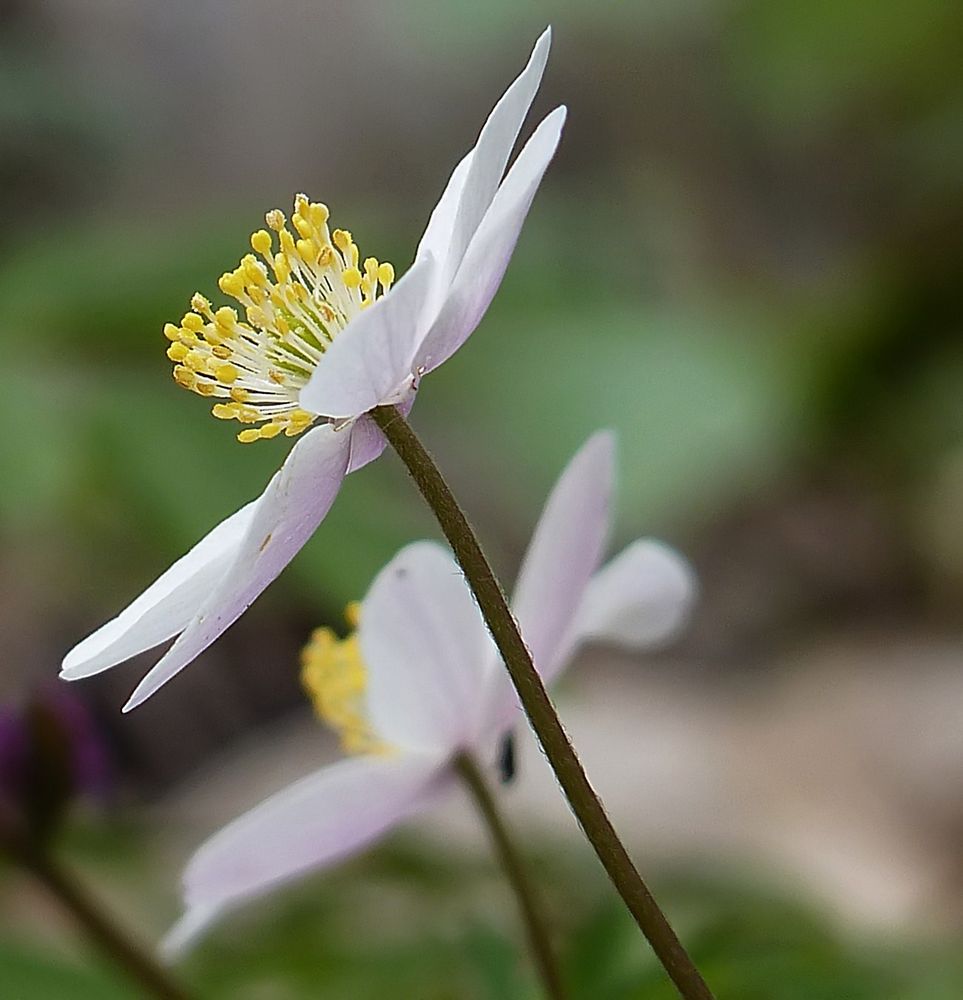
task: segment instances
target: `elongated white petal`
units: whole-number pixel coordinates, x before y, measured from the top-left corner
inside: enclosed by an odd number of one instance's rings
[[[437,264],[433,279],[433,290],[438,286],[446,287],[455,270],[447,274],[449,251],[459,206],[474,152],[473,148],[461,159],[452,172],[441,197],[432,212],[416,252],[416,260],[426,255],[433,257]]]
[[[397,753],[392,755],[352,757],[323,769],[282,790],[229,824],[200,847],[188,864],[183,877],[186,914],[168,935],[164,948],[168,955],[187,946],[218,916],[241,903],[301,875],[334,864],[370,845],[397,823],[430,804],[448,788],[446,761],[421,755]]]
[[[339,431],[327,423],[309,431],[301,437],[256,504],[250,524],[237,545],[233,559],[169,651],[142,680],[125,707],[125,712],[136,707],[189,663],[229,627],[276,577],[306,542],[330,509],[346,473],[351,441],[350,428]]]
[[[226,905],[197,905],[187,910],[162,939],[158,949],[164,962],[174,962],[193,947],[194,945],[219,918],[230,908]]]
[[[697,582],[691,567],[676,551],[660,542],[646,539],[634,542],[600,571],[589,584],[574,624],[572,640],[597,639],[636,648],[652,647],[673,639],[687,621],[697,596]]]
[[[574,650],[572,626],[601,557],[609,527],[615,458],[614,434],[604,430],[593,435],[570,460],[548,498],[519,571],[511,606],[535,665],[546,684],[554,680]],[[497,657],[490,661],[483,729],[491,736],[510,722],[518,709],[518,697]]]
[[[491,112],[480,133],[467,167],[445,254],[438,260],[447,281],[455,274],[472,239],[495,196],[520,130],[541,82],[548,56],[551,42],[551,29],[547,28],[537,41],[525,69],[509,87]]]
[[[445,754],[470,743],[477,733],[492,646],[480,614],[460,570],[446,549],[432,542],[416,542],[403,549],[377,576],[362,604],[359,631],[362,654],[368,669],[367,712],[376,734],[390,744],[421,751]]]
[[[238,546],[254,515],[254,501],[219,524],[184,556],[176,562],[123,611],[73,648],[62,661],[61,678],[74,680],[98,673],[170,639],[184,628],[195,614],[198,606],[222,576],[235,554]]]
[[[549,496],[520,569],[512,602],[513,609],[537,668],[546,678],[552,674],[557,654],[592,576],[600,562],[609,528],[615,457],[615,442],[612,432],[605,431],[594,434],[571,460]]]
[[[391,290],[367,309],[335,338],[322,357],[300,395],[301,406],[309,411],[340,419],[357,417],[379,404],[398,402],[411,382],[413,356],[424,329],[422,315],[435,263],[433,257],[425,256],[415,262]]]
[[[546,117],[526,144],[503,182],[473,237],[450,287],[444,304],[418,348],[415,359],[415,369],[424,372],[431,371],[450,357],[474,331],[490,304],[501,282],[519,236],[520,231],[538,187],[559,142],[566,115],[565,107],[560,107]]]

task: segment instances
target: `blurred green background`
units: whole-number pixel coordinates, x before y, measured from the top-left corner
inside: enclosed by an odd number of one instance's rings
[[[670,540],[695,562],[704,598],[690,634],[667,653],[641,660],[588,652],[560,697],[594,778],[721,996],[733,998],[952,998],[963,992],[958,942],[963,920],[963,613],[963,342],[960,328],[963,114],[959,5],[948,0],[612,0],[547,3],[143,3],[7,0],[0,5],[0,327],[7,377],[0,399],[1,695],[11,701],[55,674],[64,650],[115,612],[214,523],[258,493],[290,442],[245,445],[171,380],[161,328],[238,259],[265,211],[301,190],[327,203],[365,251],[405,267],[443,183],[546,22],[555,26],[554,52],[529,127],[558,102],[571,117],[498,298],[471,343],[422,388],[413,420],[466,504],[498,566],[510,580],[544,495],[568,456],[598,426],[618,428],[622,453],[617,542],[650,533]],[[296,654],[314,624],[334,622],[401,543],[436,531],[390,456],[349,479],[332,514],[281,580],[193,667],[130,717],[117,712],[150,656],[71,689],[92,706],[115,756],[119,787],[109,810],[77,819],[63,852],[149,941],[175,917],[177,875],[193,844],[269,791],[335,753],[298,692]],[[515,942],[514,913],[478,836],[445,834],[468,825],[455,810],[343,869],[249,911],[212,935],[183,971],[203,995],[241,997],[530,997],[535,984]],[[576,996],[652,999],[669,995],[553,797],[536,750],[526,745],[518,788],[506,794],[544,881]],[[0,992],[13,998],[133,996],[14,871],[5,871],[0,896]]]

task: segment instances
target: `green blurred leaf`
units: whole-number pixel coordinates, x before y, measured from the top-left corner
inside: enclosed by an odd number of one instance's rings
[[[117,977],[95,968],[67,962],[42,953],[33,948],[20,948],[10,943],[0,941],[0,985],[4,997],[10,1000],[56,1000],[60,998],[76,1000],[131,1000],[139,994],[133,987],[121,983]]]

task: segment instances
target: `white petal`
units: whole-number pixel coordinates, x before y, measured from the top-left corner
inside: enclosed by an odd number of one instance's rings
[[[355,472],[380,456],[388,442],[378,427],[370,417],[364,416],[355,421],[350,431],[351,437],[350,455],[347,472]]]
[[[432,212],[416,253],[416,260],[426,255],[433,257],[437,264],[433,278],[433,292],[437,292],[439,286],[446,288],[457,267],[456,263],[450,272],[447,271],[451,241],[459,206],[474,152],[472,148],[458,163],[452,173],[441,197]],[[437,300],[437,294],[428,296],[433,301]]]
[[[432,257],[426,256],[416,261],[392,289],[348,325],[326,350],[310,379],[300,393],[300,403],[306,410],[339,419],[357,417],[380,403],[397,402],[412,377],[414,353],[424,331],[422,315],[435,263]]]
[[[614,435],[605,430],[592,436],[569,462],[549,496],[520,569],[511,606],[538,673],[547,685],[556,677],[574,648],[571,628],[593,574],[600,561],[608,531],[614,475]],[[489,662],[488,690],[485,701],[483,731],[494,736],[513,721],[518,709],[518,696],[497,656]]]
[[[256,502],[252,502],[218,525],[117,616],[75,646],[62,661],[61,677],[69,681],[100,672],[172,638],[190,622],[199,606],[231,562],[252,519]]]
[[[256,504],[253,517],[222,577],[172,647],[145,677],[134,692],[124,709],[128,711],[142,702],[190,662],[229,627],[276,577],[307,541],[330,509],[346,473],[351,438],[350,429],[336,430],[328,423],[303,434]]]
[[[447,247],[443,239],[433,240],[446,254],[438,260],[447,281],[454,275],[502,180],[508,160],[522,125],[539,87],[548,57],[551,41],[551,29],[547,28],[536,42],[527,65],[497,103],[483,126],[466,168]],[[457,168],[448,187],[457,187]]]
[[[537,668],[547,682],[554,675],[557,655],[591,578],[600,563],[609,527],[615,456],[615,442],[612,432],[604,431],[594,434],[571,460],[549,496],[518,575],[512,606]]]
[[[356,471],[380,456],[387,446],[387,441],[380,429],[370,416],[365,415],[355,421],[351,430],[351,448],[348,469],[349,473]],[[402,415],[407,417],[413,406],[416,393],[412,391],[395,405]]]
[[[165,949],[169,954],[193,940],[212,920],[238,904],[301,875],[329,866],[363,849],[411,814],[429,805],[448,788],[446,762],[426,756],[400,753],[392,755],[355,757],[338,762],[282,790],[229,824],[200,847],[188,864],[183,877],[184,896],[187,912],[168,938]]]
[[[414,367],[423,372],[431,371],[450,357],[474,331],[491,302],[502,280],[533,198],[559,142],[566,114],[565,107],[559,107],[543,120],[519,155],[498,191],[469,245],[440,312],[417,350]]]
[[[377,734],[391,745],[444,754],[471,743],[477,733],[487,673],[493,649],[479,612],[461,572],[446,549],[432,542],[417,542],[406,547],[378,574],[362,604],[359,629],[360,648],[368,670],[367,713]]]
[[[574,625],[574,640],[599,639],[637,648],[649,647],[665,643],[676,635],[688,619],[697,595],[697,583],[690,565],[673,549],[655,540],[638,540],[597,573],[589,585]]]
[[[171,928],[160,943],[159,948],[162,959],[166,962],[173,962],[189,951],[208,929],[213,924],[226,912],[227,907],[222,905],[210,906],[198,905],[186,911],[183,915]]]

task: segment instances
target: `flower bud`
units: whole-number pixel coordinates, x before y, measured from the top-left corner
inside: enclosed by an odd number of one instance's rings
[[[106,747],[88,710],[75,698],[59,691],[48,691],[32,696],[23,706],[0,706],[0,840],[38,845],[49,840],[56,831],[73,799],[85,795],[104,796],[109,782],[109,768]]]

